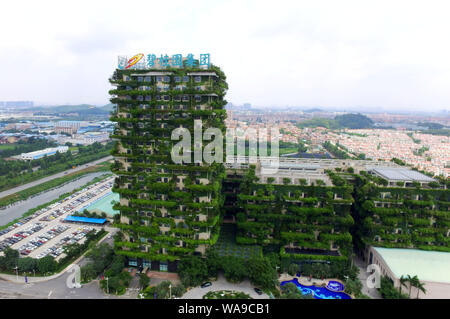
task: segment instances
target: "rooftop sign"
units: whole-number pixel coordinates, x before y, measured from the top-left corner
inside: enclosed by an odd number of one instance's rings
[[[182,56],[182,54],[175,54],[170,57],[167,54],[163,55],[161,54],[159,58],[154,54],[150,54],[144,55],[143,53],[139,53],[130,58],[123,56],[118,56],[118,68],[122,70],[129,69],[142,69],[165,68],[172,67],[176,68],[191,67],[198,67],[208,69],[210,66],[210,53],[200,54],[200,59],[195,59],[193,54],[189,54],[185,57]]]

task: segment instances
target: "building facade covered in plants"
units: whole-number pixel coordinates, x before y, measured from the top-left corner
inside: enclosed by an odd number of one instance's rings
[[[120,202],[115,206],[120,212],[120,218],[115,225],[121,229],[121,238],[116,238],[115,245],[116,253],[127,256],[129,265],[144,267],[155,270],[165,270],[174,271],[178,260],[183,256],[190,254],[203,254],[207,248],[215,243],[219,234],[222,179],[224,175],[223,163],[208,164],[201,160],[194,163],[193,152],[189,154],[191,162],[174,163],[171,157],[171,149],[180,140],[172,140],[171,134],[175,128],[186,128],[190,131],[192,148],[199,147],[203,150],[206,145],[194,145],[194,120],[201,121],[203,131],[210,127],[219,128],[225,137],[224,120],[226,116],[224,95],[227,89],[226,77],[220,68],[213,65],[206,67],[187,66],[184,59],[182,67],[156,66],[152,68],[126,69],[116,69],[110,81],[116,88],[110,91],[111,102],[117,106],[110,120],[118,123],[112,138],[117,141],[113,154],[116,159],[112,169],[117,176],[113,190],[120,194]]]

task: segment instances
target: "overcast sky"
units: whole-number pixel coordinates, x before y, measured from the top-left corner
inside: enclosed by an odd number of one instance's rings
[[[229,87],[226,99],[235,104],[248,102],[256,106],[319,106],[360,107],[361,112],[368,108],[412,110],[450,110],[450,1],[362,1],[319,1],[212,1],[137,1],[40,1],[9,1],[1,3],[0,34],[0,100],[33,100],[37,104],[109,104],[108,91],[111,87],[108,80],[117,64],[117,56],[140,53],[161,55],[210,53],[212,62],[221,67],[227,76]]]

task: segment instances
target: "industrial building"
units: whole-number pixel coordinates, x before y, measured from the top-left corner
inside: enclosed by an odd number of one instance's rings
[[[27,153],[22,153],[19,157],[20,159],[25,160],[34,160],[39,159],[45,156],[50,156],[54,155],[58,152],[60,153],[64,153],[68,151],[69,147],[67,146],[58,146],[60,147],[52,148],[48,148],[41,150],[36,151]]]

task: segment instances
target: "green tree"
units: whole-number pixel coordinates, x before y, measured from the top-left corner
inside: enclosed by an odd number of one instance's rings
[[[141,288],[141,289],[145,289],[149,284],[150,282],[150,278],[146,275],[148,274],[141,273],[140,275],[139,284]]]
[[[40,273],[44,274],[50,272],[50,273],[55,271],[57,267],[57,263],[53,257],[48,255],[42,258],[37,261],[37,267]]]
[[[300,270],[300,268],[298,264],[293,263],[289,265],[288,270],[288,274],[292,276],[295,276]]]
[[[402,275],[399,280],[399,294],[401,294],[402,293],[401,288],[402,290],[402,286],[407,287],[406,283],[408,282],[408,278],[403,276],[404,275]]]
[[[178,272],[180,279],[184,286],[188,287],[201,285],[200,284],[208,278],[208,268],[206,262],[202,258],[195,256],[188,256],[179,261],[178,267]]]
[[[222,258],[222,265],[224,273],[226,279],[232,282],[240,282],[246,277],[247,273],[247,269],[244,262],[241,258],[233,257],[225,257],[227,258]]]
[[[221,259],[217,251],[212,249],[209,249],[206,254],[206,262],[208,270],[208,277],[217,277],[218,273],[218,272],[221,268]]]
[[[18,261],[18,267],[19,271],[30,272],[36,269],[36,265],[37,265],[36,259],[30,257],[26,257],[24,258],[19,258]]]
[[[290,282],[286,284],[281,287],[282,294],[281,295],[281,299],[313,299],[313,295],[309,294],[304,295],[298,288],[295,284]]]
[[[253,284],[260,287],[264,289],[268,289],[272,288],[276,286],[278,281],[277,282],[278,276],[275,267],[273,266],[268,258],[252,258],[247,261],[247,265],[248,277]]]
[[[425,295],[426,291],[426,290],[424,286],[425,284],[419,281],[417,282],[415,287],[417,288],[417,298],[416,296],[417,300],[419,298],[419,294],[421,290]]]

